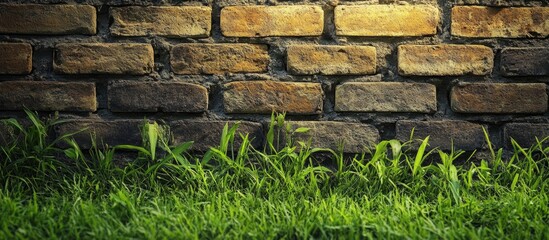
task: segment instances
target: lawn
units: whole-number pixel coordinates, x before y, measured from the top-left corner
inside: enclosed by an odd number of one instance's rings
[[[15,120],[3,121],[14,129],[14,139],[2,146],[0,153],[0,239],[157,239],[161,238],[174,239],[293,239],[316,238],[373,239],[549,239],[549,148],[545,139],[528,148],[514,144],[514,151],[508,154],[494,148],[487,137],[490,155],[482,160],[470,157],[474,154],[456,150],[446,152],[428,148],[429,138],[402,142],[394,140],[383,141],[364,153],[348,157],[336,151],[308,147],[308,143],[288,141],[279,145],[275,139],[278,131],[289,131],[281,116],[273,116],[265,148],[255,150],[247,137],[236,134],[237,125],[226,126],[219,145],[203,155],[188,152],[191,143],[169,146],[170,131],[155,123],[143,124],[143,146],[104,146],[96,143],[91,150],[81,150],[68,134],[54,140],[48,139],[47,131],[58,123],[54,118],[43,122],[28,111],[30,125],[24,127]],[[59,142],[67,142],[68,148],[57,148]],[[324,164],[319,164],[319,155],[325,160]],[[128,156],[133,156],[131,161],[122,161]],[[305,127],[294,131],[308,131]],[[234,140],[242,138],[238,146]],[[412,151],[411,145],[420,146]]]

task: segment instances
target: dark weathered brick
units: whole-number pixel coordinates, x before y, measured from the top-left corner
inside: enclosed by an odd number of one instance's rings
[[[287,6],[232,6],[226,7],[221,10],[220,21],[221,30],[223,35],[229,37],[256,37],[279,36],[321,36],[324,24],[324,12],[320,6],[302,5]]]
[[[430,84],[418,83],[384,82],[347,82],[336,87],[335,100],[335,110],[341,112],[421,112],[428,113],[436,111],[437,107],[436,96],[436,87]]]
[[[509,123],[504,126],[504,137],[505,143],[507,147],[511,148],[512,146],[511,138],[515,140],[521,147],[530,147],[537,144],[536,138],[541,141],[549,136],[549,124],[545,123]],[[545,141],[544,147],[547,147],[548,141]]]
[[[95,7],[87,5],[55,5],[51,4],[47,5],[31,4],[0,4],[0,33],[7,34],[37,34],[52,35],[75,34],[96,34],[96,11]]]
[[[318,114],[322,112],[323,102],[323,92],[320,84],[316,83],[302,83],[286,82],[264,81],[244,81],[242,82],[233,82],[225,85],[224,98],[224,108],[227,113],[256,113],[269,114],[273,112],[286,112],[290,114],[298,114],[302,115],[311,114]]]
[[[452,149],[452,145],[456,150],[472,150],[484,148],[485,143],[485,139],[482,125],[463,121],[398,121],[396,124],[396,138],[402,141],[406,141],[410,140],[410,135],[413,129],[413,140],[421,139],[422,140],[429,136],[429,144],[431,148],[437,147],[443,150],[448,150]],[[419,144],[412,145],[417,148]]]
[[[70,121],[60,124],[55,127],[56,136],[62,136],[68,134],[75,134],[71,136],[78,143],[80,148],[85,149],[90,149],[92,146],[92,138],[94,138],[96,143],[100,147],[105,144],[111,146],[126,144],[141,146],[141,138],[140,127],[145,123],[144,120],[99,120],[88,119],[84,120],[76,120]],[[66,144],[60,143],[61,146],[67,146]]]
[[[176,121],[169,124],[174,136],[175,145],[190,141],[194,141],[191,150],[203,152],[207,151],[211,147],[219,147],[221,134],[225,124],[228,124],[230,129],[236,122],[234,121]],[[263,131],[261,123],[242,121],[239,125],[235,139],[236,151],[242,142],[240,134],[244,135],[249,134],[249,139],[252,140],[251,145],[257,148],[261,147],[263,143]]]
[[[344,152],[351,153],[361,153],[367,148],[372,146],[378,142],[380,137],[378,131],[374,126],[366,124],[358,123],[332,122],[306,121],[295,122],[293,121],[289,123],[294,130],[301,127],[308,128],[311,130],[303,133],[294,133],[294,140],[299,141],[307,142],[311,139],[311,147],[328,148],[335,150],[338,150],[338,144],[343,143],[344,148]]]
[[[0,74],[29,74],[32,70],[32,47],[30,44],[22,43],[0,43]]]
[[[93,112],[97,109],[95,83],[65,82],[50,82],[28,81],[8,81],[6,82],[0,82],[0,110],[22,110],[26,108],[31,110],[44,111],[82,111]]]
[[[482,38],[498,37],[509,38],[527,38],[538,37],[543,38],[549,36],[549,28],[547,22],[549,18],[549,7],[512,7],[506,8],[479,6],[456,6],[452,8],[451,31],[452,35],[465,37]]]
[[[375,47],[367,46],[336,46],[300,45],[293,45],[288,47],[287,52],[287,67],[289,72],[293,74],[305,75],[310,74],[335,75],[373,74],[376,72],[376,51]]]
[[[506,48],[501,51],[501,70],[504,76],[532,76],[549,75],[549,48]]]
[[[56,72],[64,74],[125,74],[140,75],[150,73],[154,65],[154,55],[152,46],[150,44],[128,43],[70,43],[66,44],[58,44],[55,54],[53,67]]]
[[[548,100],[548,96],[546,92],[546,85],[541,83],[527,83],[521,84],[507,83],[461,83],[451,89],[451,107],[453,111],[463,113],[542,113],[547,110]]]
[[[15,134],[12,127],[8,126],[1,121],[5,119],[0,119],[0,146],[5,146],[9,143],[13,143],[11,142],[14,140]]]
[[[478,45],[465,45],[444,44],[440,45],[402,45],[398,47],[398,68],[399,74],[407,76],[411,75],[426,76],[443,76],[448,75],[453,76],[469,74],[476,75],[482,75],[489,74],[492,70],[494,63],[494,55],[492,51],[489,47]]]
[[[336,34],[343,36],[387,36],[391,37],[404,36],[417,36],[432,35],[436,34],[439,21],[439,12],[436,7],[428,5],[391,5],[340,5],[335,8],[334,18],[335,20]]]
[[[109,109],[114,112],[155,112],[159,111],[168,112],[203,112],[207,110],[208,104],[208,94],[207,90],[204,86],[189,83],[173,82],[115,82],[110,84],[108,92]]]
[[[155,35],[173,37],[205,37],[209,36],[211,28],[211,7],[197,6],[152,6],[148,7],[131,6],[127,7],[121,7],[111,8],[110,12],[113,20],[110,30],[113,35],[120,36],[144,36]]]
[[[233,73],[256,72],[266,72],[269,62],[269,57],[266,45],[252,44],[179,44],[174,47],[171,53],[171,62],[174,72],[178,74],[221,74],[229,72]]]

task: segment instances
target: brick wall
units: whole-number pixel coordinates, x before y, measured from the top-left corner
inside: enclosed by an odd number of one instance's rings
[[[547,84],[549,77],[549,1],[466,0],[444,1],[427,0],[313,1],[216,0],[190,1],[168,0],[155,1],[131,0],[4,0],[0,5],[0,118],[23,117],[23,108],[44,112],[59,111],[60,116],[72,120],[56,128],[55,135],[88,127],[88,131],[75,137],[85,147],[90,145],[86,133],[93,132],[107,144],[139,143],[138,126],[144,118],[161,120],[173,130],[176,142],[195,140],[194,150],[202,151],[215,144],[225,122],[242,121],[241,132],[252,134],[255,146],[261,146],[271,111],[286,112],[293,125],[311,127],[311,131],[297,137],[303,139],[312,138],[314,146],[335,148],[343,137],[348,152],[358,152],[366,145],[384,139],[407,139],[414,128],[416,137],[431,136],[431,144],[448,150],[453,142],[456,148],[472,150],[485,148],[482,126],[487,128],[493,142],[500,146],[508,146],[511,136],[526,146],[549,134],[549,121]]]

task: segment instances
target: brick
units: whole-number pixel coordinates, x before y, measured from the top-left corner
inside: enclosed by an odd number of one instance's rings
[[[189,83],[173,82],[115,82],[110,84],[108,91],[108,95],[109,109],[114,112],[181,112],[196,113],[206,111],[208,106],[208,94],[207,90],[204,86]]]
[[[446,120],[438,121],[410,121],[406,120],[396,122],[396,138],[402,141],[409,141],[412,130],[414,131],[413,140],[420,139],[422,140],[429,136],[429,145],[431,149],[437,147],[442,150],[451,150],[453,145],[455,150],[463,150],[468,151],[483,148],[485,144],[485,139],[483,129],[483,125],[473,123],[465,121],[450,121]],[[420,145],[418,142],[417,144],[412,145],[416,150]]]
[[[339,112],[414,112],[429,113],[437,110],[436,89],[434,85],[422,83],[381,82],[348,82],[340,85],[336,87],[335,100],[335,110]]]
[[[211,7],[195,6],[177,6],[161,7],[157,6],[151,7],[145,7],[132,6],[128,7],[122,7],[112,8],[110,13],[113,20],[110,30],[113,35],[118,36],[150,36],[187,37],[206,37],[210,35],[211,25]]]
[[[27,34],[54,35],[77,34],[96,34],[96,10],[93,6],[85,5],[49,5],[27,4],[0,4],[0,24],[0,34]]]
[[[85,43],[83,44],[58,44],[55,52],[54,63],[53,65],[55,72],[65,74],[120,74],[143,75],[151,72],[154,65],[154,56],[152,46],[148,44],[128,43]]]
[[[287,48],[287,67],[289,72],[293,74],[302,75],[318,74],[327,75],[347,75],[370,74],[375,74],[376,70],[376,51],[375,47],[365,46],[325,46],[303,45],[294,45]]]
[[[491,73],[494,63],[494,55],[492,51],[489,47],[477,45],[402,45],[398,47],[398,68],[399,74],[407,76],[413,75],[424,76],[442,76],[446,75],[453,76],[464,75],[468,74],[475,75],[485,75]]]
[[[506,48],[501,51],[501,70],[504,76],[536,76],[549,75],[549,48]]]
[[[286,112],[290,114],[306,115],[307,114],[318,114],[322,112],[323,100],[323,92],[320,84],[316,83],[296,83],[268,81],[247,81],[245,82],[234,82],[225,84],[224,99],[224,108],[226,113],[258,113],[269,114],[273,112]]]
[[[548,137],[549,137],[549,124],[539,123],[509,123],[504,126],[504,132],[505,144],[510,148],[512,147],[511,138],[515,140],[521,147],[530,147],[537,144],[536,138],[540,141]],[[547,147],[547,141],[545,141],[544,147]]]
[[[72,83],[60,82],[8,81],[6,82],[0,82],[0,110],[22,110],[26,108],[30,110],[45,111],[78,111],[93,112],[97,109],[95,83],[88,83],[70,82]]]
[[[141,146],[142,144],[140,127],[145,123],[144,120],[97,120],[88,119],[84,120],[74,120],[65,122],[58,125],[54,128],[57,137],[68,134],[75,134],[71,136],[78,144],[81,149],[90,149],[92,146],[92,136],[99,146],[106,144],[112,147],[113,146],[126,144]],[[60,147],[68,147],[68,145],[64,143],[60,143]]]
[[[15,135],[14,129],[12,127],[5,124],[2,121],[6,119],[0,119],[0,146],[7,146],[8,144],[13,142]]]
[[[254,72],[266,72],[269,62],[269,58],[267,45],[251,44],[179,44],[174,47],[171,52],[171,63],[174,72],[178,74],[221,74],[229,72],[235,73]]]
[[[415,36],[436,35],[437,29],[440,19],[439,11],[436,7],[428,5],[340,5],[335,8],[334,16],[335,20],[336,34],[342,36],[385,36],[390,37]]]
[[[547,109],[548,97],[546,91],[546,85],[542,83],[527,83],[521,84],[507,83],[462,83],[453,87],[450,94],[451,102],[451,107],[454,112],[465,113],[544,113]]]
[[[224,7],[221,11],[220,20],[222,35],[229,37],[253,37],[286,36],[319,36],[323,33],[324,19],[324,14],[321,6],[301,5],[293,5],[291,6],[234,6]]]
[[[193,141],[194,142],[190,150],[202,152],[208,151],[210,147],[219,147],[221,134],[225,124],[229,124],[229,128],[233,126],[236,122],[234,121],[176,121],[169,124],[174,136],[174,140],[175,144],[180,144],[184,142]],[[241,121],[237,130],[235,137],[235,150],[241,145],[242,141],[240,134],[244,135],[249,134],[249,138],[251,140],[251,145],[256,148],[260,148],[263,143],[263,129],[260,123]]]
[[[451,30],[451,34],[455,36],[478,38],[490,38],[494,37],[509,38],[543,38],[549,36],[549,25],[546,20],[549,19],[549,7],[517,7],[505,8],[478,6],[457,6],[452,8]]]
[[[378,130],[371,125],[359,123],[329,122],[309,121],[303,121],[295,122],[293,121],[289,122],[294,130],[300,127],[310,128],[309,131],[302,133],[295,133],[293,137],[295,141],[300,141],[307,142],[311,139],[311,147],[326,148],[334,150],[338,150],[338,144],[343,143],[344,145],[344,152],[349,153],[362,153],[367,147],[371,147],[379,141],[380,137]]]
[[[29,74],[32,70],[32,47],[30,44],[22,43],[0,43],[0,74]]]

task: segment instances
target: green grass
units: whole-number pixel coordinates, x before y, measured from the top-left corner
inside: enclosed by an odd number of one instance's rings
[[[338,151],[308,147],[308,143],[288,141],[282,144],[276,140],[277,130],[293,134],[281,115],[272,117],[265,148],[253,149],[247,136],[236,134],[237,125],[225,127],[219,145],[202,156],[189,154],[188,150],[192,143],[170,146],[170,130],[155,123],[147,123],[142,127],[143,142],[141,146],[105,146],[95,143],[91,150],[82,151],[69,135],[52,140],[46,133],[61,121],[54,119],[43,122],[33,113],[27,112],[32,125],[25,127],[13,119],[3,122],[13,128],[10,143],[0,148],[0,239],[41,239],[48,238],[79,239],[205,239],[216,238],[231,239],[330,238],[355,239],[549,239],[549,150],[546,139],[527,149],[514,143],[514,152],[504,159],[503,150],[494,148],[487,138],[491,155],[488,159],[454,164],[455,159],[470,157],[461,151],[427,151],[428,139],[421,140],[419,151],[410,150],[413,142],[383,141],[364,153],[347,159]],[[317,164],[315,157],[318,153],[329,154],[335,164],[330,168]],[[134,160],[121,166],[117,161],[125,150],[139,154]],[[66,142],[70,147],[63,149],[56,147],[58,142]],[[234,145],[236,138],[242,139],[242,145]],[[426,164],[426,158],[437,160],[432,164]],[[294,131],[308,131],[303,127]]]

